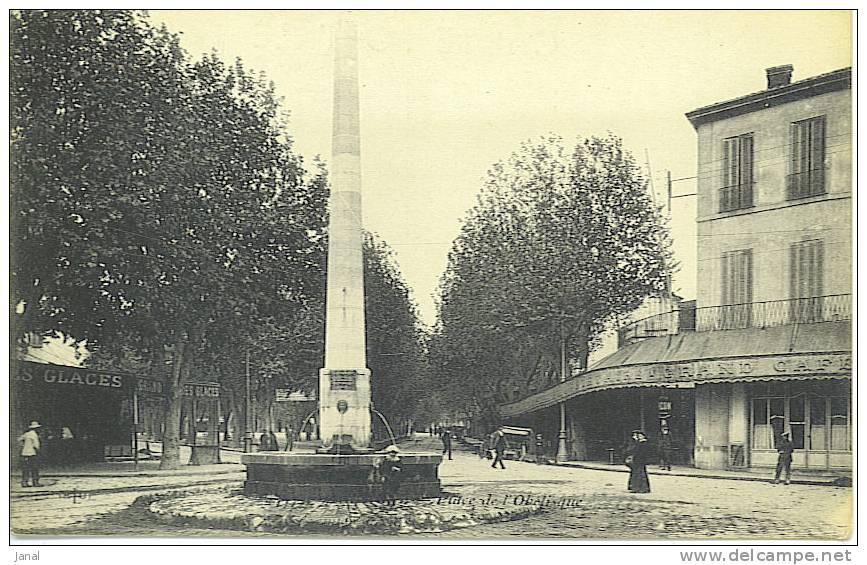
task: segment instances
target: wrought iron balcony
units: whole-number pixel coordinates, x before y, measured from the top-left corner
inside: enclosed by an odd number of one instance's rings
[[[735,185],[723,187],[719,191],[719,204],[720,212],[732,211],[752,207],[753,205],[753,182],[746,182]]]
[[[618,330],[618,346],[623,346],[646,338],[676,334],[688,331],[717,331],[750,328],[764,328],[796,324],[800,324],[845,321],[851,321],[851,294],[843,294],[815,297],[696,308],[685,308],[651,316],[631,323]]]
[[[821,168],[817,168],[787,175],[787,197],[789,200],[803,198],[823,194],[825,193],[825,171]]]

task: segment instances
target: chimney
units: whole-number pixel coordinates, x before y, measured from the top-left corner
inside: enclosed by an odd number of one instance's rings
[[[789,64],[768,68],[766,69],[768,89],[772,89],[790,84],[793,70],[793,66]]]

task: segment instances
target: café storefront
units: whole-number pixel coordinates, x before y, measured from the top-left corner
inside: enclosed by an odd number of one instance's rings
[[[647,340],[622,348],[583,374],[518,401],[498,407],[506,422],[521,421],[536,414],[556,415],[556,405],[565,402],[569,453],[580,460],[602,460],[605,451],[617,449],[631,427],[643,427],[654,442],[657,429],[668,425],[682,449],[679,463],[710,469],[764,468],[776,466],[776,442],[782,432],[789,431],[794,444],[793,469],[825,471],[852,471],[852,357],[845,338],[846,327],[835,328],[827,324],[819,328],[801,327],[795,335],[790,328],[770,328],[757,331],[691,333]],[[829,350],[829,345],[843,345],[839,351]]]
[[[61,464],[103,460],[108,455],[133,456],[133,433],[135,422],[134,392],[136,387],[136,378],[130,374],[13,360],[10,388],[10,447],[17,456],[17,437],[26,430],[31,421],[38,421],[41,425],[42,455],[46,464]]]

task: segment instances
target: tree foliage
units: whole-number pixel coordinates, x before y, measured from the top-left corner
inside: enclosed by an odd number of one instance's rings
[[[151,360],[146,365],[165,374],[170,400],[164,450],[164,467],[177,466],[178,422],[182,382],[240,335],[252,335],[268,320],[295,319],[309,304],[322,273],[326,191],[324,169],[308,173],[286,134],[272,86],[240,64],[226,65],[214,54],[192,62],[180,48],[177,37],[150,25],[143,14],[125,11],[23,11],[11,15],[11,146],[12,284],[10,296],[16,332],[66,332],[105,352],[120,343]]]
[[[397,267],[392,250],[384,242],[373,235],[367,234],[364,241],[365,312],[366,316],[367,356],[368,366],[371,371],[371,393],[374,408],[384,414],[393,427],[414,418],[418,408],[418,403],[425,395],[426,369],[423,342],[424,335],[419,322],[416,307],[410,296],[409,290]]]
[[[525,143],[507,161],[495,164],[450,253],[447,270],[442,279],[438,329],[431,344],[431,363],[440,378],[439,387],[457,401],[495,418],[491,406],[507,398],[509,388],[525,388],[535,375],[559,373],[561,344],[583,367],[595,338],[613,320],[634,310],[646,296],[662,291],[672,265],[667,231],[660,214],[651,202],[644,178],[619,139],[612,136],[580,139],[569,149],[558,136]]]

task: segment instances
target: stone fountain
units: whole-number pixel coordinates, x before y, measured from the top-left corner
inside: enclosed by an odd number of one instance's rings
[[[333,130],[327,278],[325,364],[319,375],[319,417],[322,446],[314,453],[265,452],[242,455],[241,461],[248,469],[244,492],[253,495],[274,495],[287,500],[359,501],[380,499],[381,493],[374,468],[385,455],[375,453],[372,446],[370,372],[366,363],[364,294],[362,247],[360,146],[357,31],[352,23],[344,22],[338,28],[335,45]],[[400,498],[423,498],[440,496],[441,492],[438,469],[443,457],[432,453],[401,453],[404,470]]]

